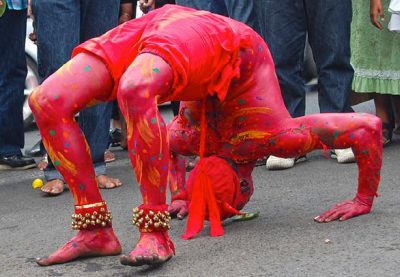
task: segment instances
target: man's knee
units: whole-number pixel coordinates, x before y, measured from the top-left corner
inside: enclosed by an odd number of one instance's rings
[[[135,83],[135,81],[127,78],[122,78],[119,84],[117,98],[122,112],[125,112],[128,108],[131,115],[138,114],[138,115],[142,114],[147,111],[150,105],[156,105],[156,101],[154,95],[150,95],[150,91],[149,86],[146,81],[142,81],[139,83]]]
[[[63,110],[56,102],[56,97],[51,97],[48,92],[50,92],[44,83],[43,85],[39,86],[33,91],[29,97],[29,105],[35,117],[36,121],[50,120],[54,120],[57,118],[63,117]]]

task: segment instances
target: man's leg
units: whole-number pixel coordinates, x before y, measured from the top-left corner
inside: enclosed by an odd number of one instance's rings
[[[174,253],[174,246],[168,235],[170,217],[167,211],[166,194],[170,156],[166,125],[158,109],[158,99],[162,99],[170,93],[173,80],[173,72],[170,66],[160,57],[150,54],[140,54],[126,71],[121,79],[118,94],[118,102],[127,124],[127,135],[129,156],[139,184],[144,203],[134,210],[134,224],[139,228],[140,238],[133,251],[128,255],[121,256],[121,264],[139,266],[145,264],[157,264],[165,262],[171,258]]]
[[[2,52],[2,56],[0,64],[0,169],[20,168],[21,169],[34,167],[35,163],[33,159],[27,159],[22,157],[21,148],[24,148],[24,137],[22,108],[24,100],[24,88],[27,71],[25,52],[26,19],[27,13],[27,9],[19,10],[12,10],[6,9],[5,13],[0,19],[0,48]]]
[[[351,112],[352,110],[348,102],[349,93],[351,92],[351,87],[354,71],[350,63],[350,31],[352,16],[352,0],[337,1],[333,0],[322,1],[306,0],[307,17],[309,36],[309,40],[317,66],[319,90],[319,102],[320,112]]]
[[[115,255],[121,252],[120,244],[113,231],[111,224],[111,216],[100,194],[96,180],[87,142],[74,119],[75,114],[94,102],[109,98],[113,83],[107,68],[99,59],[87,54],[79,54],[56,72],[34,91],[30,98],[30,106],[34,114],[42,136],[44,144],[56,167],[61,173],[67,182],[74,199],[75,207],[75,213],[72,218],[72,228],[80,231],[77,235],[49,257],[37,260],[40,265],[48,265],[67,262],[80,257],[89,256]]]

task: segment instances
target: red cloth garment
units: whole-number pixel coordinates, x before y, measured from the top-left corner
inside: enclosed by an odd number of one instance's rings
[[[88,41],[75,48],[72,57],[82,52],[94,54],[103,60],[108,67],[114,81],[114,95],[110,98],[115,98],[120,78],[127,68],[140,53],[152,53],[160,56],[174,69],[174,81],[172,94],[166,99],[160,99],[161,103],[172,99],[189,100],[196,100],[207,95],[217,95],[221,102],[225,97],[232,79],[240,77],[240,61],[239,52],[241,48],[248,47],[254,32],[244,24],[204,11],[197,11],[184,7],[172,5],[167,5],[162,8],[153,11],[141,18],[129,21],[99,37]],[[198,43],[201,38],[202,46]]]

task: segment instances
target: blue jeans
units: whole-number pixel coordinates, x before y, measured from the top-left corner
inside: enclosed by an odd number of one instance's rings
[[[32,7],[35,18],[38,41],[39,76],[44,80],[70,59],[72,51],[77,45],[91,38],[101,35],[116,26],[118,22],[119,8],[119,0],[32,0]],[[87,140],[90,147],[92,160],[94,165],[97,176],[105,174],[105,170],[104,153],[108,146],[109,140],[109,131],[112,109],[112,102],[95,105],[80,112],[79,117],[79,124]],[[45,176],[47,180],[58,179],[62,179],[61,175],[55,170],[53,165],[49,164],[48,168],[45,171]]]
[[[0,19],[0,49],[1,53],[0,66],[0,156],[4,156],[21,155],[21,150],[24,146],[24,141],[23,118],[22,111],[24,99],[24,90],[27,71],[25,52],[26,22],[27,16],[27,10],[10,10],[8,8]]]
[[[286,106],[293,117],[303,116],[305,112],[305,86],[301,73],[304,55],[304,50],[307,33],[317,67],[318,77],[318,100],[320,112],[352,112],[348,102],[348,97],[351,90],[351,85],[353,77],[353,69],[350,63],[350,28],[352,17],[352,5],[351,0],[326,0],[322,1],[316,0],[259,0],[257,10],[260,14],[263,36],[269,47],[274,60],[283,98]]]
[[[176,4],[183,6],[189,7],[200,10],[204,10],[229,17],[246,24],[255,30],[256,32],[261,33],[260,26],[256,12],[255,7],[255,2],[260,0],[176,0]]]

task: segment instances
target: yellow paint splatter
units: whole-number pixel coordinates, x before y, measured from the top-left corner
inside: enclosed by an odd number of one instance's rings
[[[54,151],[53,147],[43,138],[43,142],[47,150],[49,155],[53,161],[58,161],[60,162],[60,166],[58,167],[61,167],[69,171],[72,175],[76,176],[78,171],[77,170],[76,166],[65,157],[62,153]]]
[[[266,114],[271,114],[272,109],[267,107],[250,107],[248,108],[242,108],[235,112],[234,117],[244,116],[245,115],[257,113]]]
[[[56,74],[60,76],[64,76],[64,72],[65,73],[71,74],[72,72],[71,68],[73,63],[72,59],[71,61],[70,59],[68,62],[63,65],[60,69],[56,71]]]
[[[102,102],[103,101],[100,101],[96,99],[92,99],[86,106],[86,107],[90,107],[98,104]]]
[[[154,58],[153,56],[148,59],[148,62],[144,63],[141,64],[140,71],[142,78],[147,79],[153,79],[153,72],[154,62]]]
[[[155,137],[150,127],[149,126],[148,121],[144,118],[140,119],[139,118],[137,125],[136,123],[136,128],[140,136],[145,143],[150,147]]]
[[[154,167],[151,166],[148,170],[148,176],[147,174],[150,183],[154,186],[159,187],[160,183],[160,174],[158,170]]]
[[[239,133],[234,137],[230,139],[229,143],[233,145],[236,145],[244,141],[245,140],[260,139],[264,139],[271,135],[272,134],[264,131],[254,130],[250,130],[248,131],[247,131]]]
[[[143,169],[143,162],[139,154],[136,154],[135,168],[134,168],[137,181],[138,181],[139,185],[141,185]]]

